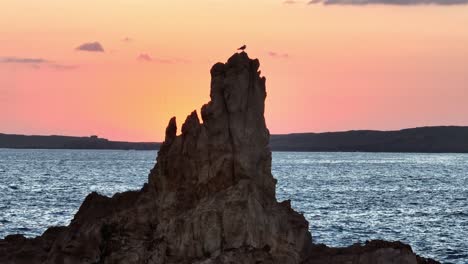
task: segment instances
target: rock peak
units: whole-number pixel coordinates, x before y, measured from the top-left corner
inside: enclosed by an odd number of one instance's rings
[[[247,64],[251,62],[249,61],[253,61],[253,60],[249,58],[248,54],[244,51],[238,53],[234,53],[228,60],[227,63],[228,65],[243,64]]]
[[[266,126],[264,116],[264,101],[266,97],[265,84],[265,78],[261,78],[258,71],[259,65],[258,60],[251,60],[246,53],[242,52],[235,54],[229,58],[228,62],[215,64],[211,70],[212,79],[210,93],[211,100],[201,108],[202,125],[195,110],[187,118],[182,127],[182,135],[175,138],[171,137],[163,143],[164,151],[160,151],[154,173],[150,178],[150,183],[154,183],[157,190],[165,184],[158,184],[157,181],[169,182],[177,178],[163,173],[165,166],[175,167],[173,171],[180,170],[181,164],[172,164],[175,159],[179,162],[184,159],[174,157],[182,153],[190,153],[197,157],[197,162],[191,157],[189,163],[195,162],[200,171],[192,170],[190,174],[191,184],[200,184],[204,186],[196,196],[201,197],[236,184],[242,179],[250,179],[268,199],[264,199],[265,204],[275,198],[275,181],[269,171],[271,164],[271,153],[268,146],[269,132]],[[258,173],[259,167],[265,167],[265,172]],[[171,130],[174,125],[170,121],[167,131]],[[219,181],[224,183],[219,185]]]

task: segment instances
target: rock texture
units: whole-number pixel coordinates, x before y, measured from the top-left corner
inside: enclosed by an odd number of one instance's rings
[[[335,249],[313,244],[306,219],[291,208],[289,201],[278,203],[275,197],[276,182],[271,173],[271,152],[269,148],[269,133],[264,120],[265,78],[260,77],[258,60],[251,60],[244,51],[232,56],[227,63],[216,63],[211,70],[211,101],[201,108],[201,122],[196,110],[190,114],[181,127],[182,135],[176,135],[177,127],[175,118],[171,119],[166,130],[165,140],[160,149],[155,167],[151,171],[148,181],[141,190],[117,194],[110,198],[94,193],[88,195],[69,226],[49,228],[42,236],[32,239],[27,239],[20,235],[9,236],[0,241],[0,263],[61,263],[65,264],[84,263],[237,263],[253,264],[272,263],[432,263],[415,255],[409,246],[399,243],[376,241],[343,249]]]

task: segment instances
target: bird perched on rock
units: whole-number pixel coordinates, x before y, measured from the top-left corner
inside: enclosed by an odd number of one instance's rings
[[[244,45],[239,48],[237,49],[240,50],[244,51],[246,49],[246,45]]]

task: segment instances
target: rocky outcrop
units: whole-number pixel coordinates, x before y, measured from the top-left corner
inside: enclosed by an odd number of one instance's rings
[[[275,196],[276,181],[271,174],[271,152],[269,148],[269,132],[265,124],[264,113],[266,92],[264,78],[260,76],[258,60],[251,60],[244,51],[232,56],[227,63],[216,63],[211,70],[211,101],[201,108],[201,119],[195,110],[186,119],[181,128],[181,135],[176,135],[177,127],[175,118],[171,119],[166,130],[165,140],[160,149],[156,164],[149,175],[148,182],[141,190],[117,194],[110,198],[94,193],[88,195],[69,226],[49,229],[40,237],[29,239],[16,235],[0,241],[0,263],[204,263],[243,263],[247,264],[274,263],[430,263],[415,255],[409,246],[399,243],[371,242],[366,245],[356,245],[343,249],[335,249],[313,244],[307,221],[303,216],[292,209],[289,201],[277,202]]]
[[[305,264],[410,264],[414,263],[427,264],[435,264],[440,263],[431,259],[423,258],[414,254],[410,246],[399,242],[391,242],[379,240],[375,240],[371,241],[367,241],[364,245],[358,243],[345,248],[331,248],[324,245],[314,245],[310,251],[308,257],[302,262]]]

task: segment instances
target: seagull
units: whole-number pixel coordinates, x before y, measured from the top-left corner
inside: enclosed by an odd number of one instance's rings
[[[237,49],[240,50],[244,51],[246,49],[246,45],[244,45],[241,47]]]

